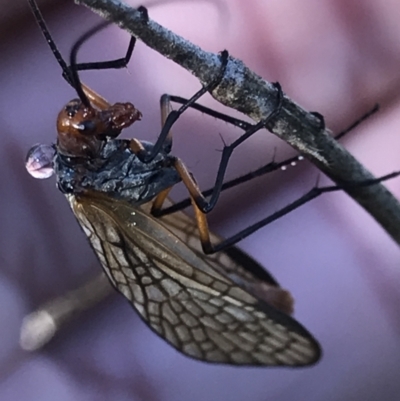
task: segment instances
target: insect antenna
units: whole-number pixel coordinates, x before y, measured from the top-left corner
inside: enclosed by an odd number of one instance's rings
[[[89,100],[85,93],[81,82],[78,73],[77,54],[79,50],[83,43],[98,32],[106,27],[111,22],[106,21],[102,22],[88,31],[84,34],[76,41],[71,50],[70,55],[70,67],[67,72],[67,73],[71,80],[70,84],[74,87],[80,99],[85,106],[90,107],[91,105]],[[69,80],[65,77],[67,81]],[[64,71],[63,77],[65,73]]]
[[[63,71],[62,75],[64,78],[76,91],[83,104],[89,107],[90,103],[87,97],[84,93],[77,72],[75,68],[70,68],[65,61],[57,47],[44,20],[43,16],[36,3],[34,0],[28,0],[29,5],[37,23],[51,50],[58,63]],[[71,59],[73,56],[71,50]],[[76,59],[76,54],[74,55],[75,59]]]
[[[53,54],[60,66],[63,72],[63,76],[67,81],[68,83],[73,84],[68,80],[69,74],[69,69],[66,63],[56,45],[49,31],[42,15],[35,1],[33,0],[28,0],[29,5],[37,23],[51,50]]]

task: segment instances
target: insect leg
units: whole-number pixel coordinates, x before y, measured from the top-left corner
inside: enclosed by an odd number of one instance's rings
[[[228,238],[217,245],[213,245],[209,243],[202,244],[204,251],[209,254],[225,250],[253,233],[263,227],[291,212],[303,205],[325,193],[339,191],[348,188],[360,187],[373,185],[389,179],[394,178],[400,175],[400,170],[387,175],[374,179],[358,183],[348,183],[340,185],[336,185],[321,187],[314,187],[304,195],[285,207],[259,221],[236,234]],[[200,221],[199,227],[200,229],[202,223]],[[197,214],[196,215],[196,219],[198,219]]]
[[[162,206],[167,198],[169,193],[172,188],[173,187],[171,187],[162,191],[157,195],[153,201],[151,209],[151,213],[153,214],[157,214],[157,213],[162,207]]]
[[[279,83],[274,83],[278,92],[278,96],[276,108],[270,113],[268,117],[257,123],[231,144],[223,148],[221,159],[218,169],[217,175],[212,193],[209,201],[207,201],[201,193],[194,197],[193,198],[197,205],[203,213],[209,213],[215,206],[218,200],[222,187],[225,174],[229,160],[233,152],[233,150],[255,133],[266,126],[265,125],[276,117],[279,113],[281,109],[283,97],[283,93]]]
[[[315,187],[301,197],[289,204],[285,207],[272,214],[232,236],[215,245],[211,243],[206,215],[198,205],[197,199],[202,196],[199,188],[193,177],[184,164],[179,158],[174,158],[174,166],[190,194],[197,224],[199,231],[202,248],[205,254],[211,254],[225,250],[265,226],[280,218],[303,205],[325,193],[338,191],[343,189],[373,185],[386,180],[396,177],[400,175],[400,171],[391,173],[381,177],[359,183],[344,183],[341,185],[334,185],[322,187]],[[157,208],[161,208],[163,202],[158,202]],[[166,195],[162,197],[166,199]]]
[[[237,127],[242,129],[247,130],[254,126],[254,124],[251,124],[245,121],[214,110],[204,106],[197,103],[193,103],[189,107],[215,118]],[[358,119],[355,121],[348,127],[333,137],[337,140],[340,139],[374,114],[379,110],[379,106],[377,103],[373,108],[364,114]],[[173,95],[164,94],[161,98],[161,102],[175,102],[181,104],[186,104],[188,101],[188,99],[181,97]],[[321,120],[321,125],[324,125],[323,120],[323,116],[318,113],[312,112],[315,116]],[[288,158],[288,164],[290,164],[289,160],[292,160]]]
[[[177,110],[174,110],[169,113],[162,128],[161,132],[154,145],[151,152],[140,151],[136,154],[143,162],[147,163],[152,161],[164,146],[165,142],[170,136],[169,132],[174,124],[182,114],[202,96],[206,93],[214,90],[220,83],[224,76],[229,57],[229,53],[225,50],[220,53],[221,67],[217,76],[208,84],[204,86],[197,92],[184,104]]]
[[[71,77],[71,69],[80,70],[89,70],[112,69],[124,68],[129,63],[137,38],[131,37],[126,54],[123,58],[108,61],[87,63],[77,63],[73,66],[68,66],[58,49],[49,31],[42,15],[35,1],[33,0],[28,0],[31,9],[36,21],[40,28],[47,42],[62,70],[64,79],[72,86],[74,86]],[[79,38],[77,42],[79,47],[84,42],[101,30],[110,25],[110,22],[102,22],[91,29]],[[143,7],[139,7],[139,9],[142,13],[144,19],[148,19],[147,10]]]
[[[202,248],[205,254],[211,254],[225,250],[232,246],[261,228],[269,224],[314,199],[325,193],[338,191],[350,188],[373,185],[389,179],[394,178],[400,175],[400,170],[378,178],[358,183],[345,183],[341,185],[334,185],[322,187],[314,187],[304,195],[285,207],[259,221],[216,245],[213,245],[210,240],[210,235],[206,216],[198,206],[195,200],[201,193],[195,181],[183,163],[177,157],[175,160],[175,167],[181,177],[183,182],[189,191],[195,213],[195,217],[199,231]]]
[[[112,69],[116,69],[125,68],[129,62],[131,58],[136,42],[136,38],[132,36],[130,40],[126,54],[124,57],[112,60],[97,62],[79,63],[74,66],[74,68],[80,71],[87,70],[95,70]]]
[[[256,177],[260,177],[280,169],[283,170],[290,166],[295,166],[298,161],[302,161],[304,159],[302,155],[298,155],[279,162],[272,161],[265,165],[255,170],[244,175],[228,181],[222,184],[221,192],[251,180]],[[252,125],[246,122],[212,110],[197,104],[190,106],[204,113],[239,127],[243,124],[248,125],[250,128]],[[158,210],[153,214],[157,217],[167,215],[186,208],[191,205],[191,198],[187,198],[162,210]],[[345,129],[335,136],[335,139],[340,139],[367,119],[379,110],[379,106],[374,104],[374,107]],[[201,192],[204,197],[208,197],[213,193],[214,187],[213,187]],[[185,99],[173,96],[163,95],[163,96],[168,96],[172,101],[176,101],[179,103],[187,100]],[[235,122],[231,122],[231,120],[236,120]],[[223,118],[219,118],[221,114]]]
[[[275,109],[267,118],[252,126],[240,137],[230,145],[224,147],[214,186],[211,192],[211,196],[209,201],[206,200],[204,195],[201,193],[196,196],[192,195],[193,198],[197,205],[203,213],[209,213],[215,206],[223,187],[223,181],[230,156],[235,148],[260,129],[265,128],[265,124],[272,120],[279,113],[281,106],[283,94],[279,83],[274,83],[278,91],[278,103]],[[377,106],[359,120],[352,124],[349,128],[339,135],[340,138],[363,121],[376,111],[377,111]],[[318,116],[321,122],[323,129],[324,127],[324,123],[323,118]],[[285,164],[280,164],[278,168],[282,168]],[[271,171],[268,167],[264,173]]]
[[[171,103],[169,98],[167,95],[163,95],[160,99],[161,125],[164,128],[169,115],[172,113]],[[136,139],[132,139],[130,142],[130,147],[131,151],[140,157],[141,154],[143,160],[144,158],[147,162],[146,156],[148,154],[140,141]],[[168,154],[171,150],[172,146],[172,141],[173,137],[171,127],[169,130],[164,132],[159,136],[163,135],[163,140],[161,146],[163,151]],[[154,213],[158,213],[166,197],[161,196],[156,198],[161,200],[159,201],[155,201],[153,205]],[[191,100],[188,100],[184,102],[185,106]],[[159,203],[160,207],[157,206]]]
[[[129,43],[127,51],[125,56],[121,58],[105,61],[97,62],[81,63],[71,62],[71,66],[67,67],[67,72],[63,67],[63,76],[70,85],[74,86],[72,79],[74,72],[85,70],[92,70],[115,69],[125,68],[130,61],[136,42],[136,38],[132,36]],[[109,21],[105,21],[97,25],[82,35],[75,43],[71,51],[71,55],[75,52],[76,55],[81,45],[97,33],[112,23]],[[144,20],[148,20],[147,10],[143,7],[139,7],[139,9],[142,13]]]
[[[190,194],[193,200],[202,213],[208,213],[213,209],[219,197],[223,185],[223,181],[229,159],[234,149],[256,132],[262,128],[279,113],[281,106],[283,95],[280,85],[277,82],[275,85],[278,91],[278,104],[274,111],[265,119],[254,125],[249,129],[240,137],[230,145],[224,147],[214,187],[212,193],[210,201],[207,201],[199,189],[196,183],[184,165],[179,159],[175,158],[175,167],[180,175]],[[136,142],[132,144],[132,149],[136,154],[140,154],[140,150]],[[154,208],[152,212],[157,213],[160,209]],[[164,138],[168,137],[170,129],[170,126]],[[167,120],[171,116],[173,112],[168,115]],[[167,127],[168,127],[166,123],[163,128]]]
[[[254,124],[249,123],[245,121],[228,115],[209,108],[197,103],[189,104],[189,107],[210,116],[242,129],[246,131],[251,128]],[[188,99],[179,96],[164,94],[161,98],[161,103],[174,102],[180,104],[188,104]]]
[[[265,165],[255,170],[244,175],[228,181],[223,184],[221,188],[221,192],[234,187],[243,183],[250,181],[256,177],[260,177],[267,174],[280,169],[284,169],[288,166],[293,165],[299,161],[303,160],[303,156],[299,155],[280,162],[272,161]],[[185,209],[191,205],[191,198],[187,198],[177,203],[164,209],[160,210],[152,214],[156,217],[160,217],[166,215]],[[213,193],[214,187],[213,187],[201,192],[203,197],[207,197]]]
[[[176,166],[181,177],[188,189],[192,198],[200,210],[204,213],[210,212],[215,206],[218,200],[223,185],[223,181],[229,160],[234,149],[256,132],[261,129],[279,113],[282,105],[283,93],[279,83],[275,83],[278,93],[277,105],[267,118],[262,120],[258,123],[250,127],[246,132],[230,145],[224,147],[213,190],[209,201],[208,202],[201,192],[193,179],[188,172],[185,166],[177,158]],[[136,154],[140,154],[141,151],[137,145],[137,143],[132,144],[132,149]],[[167,123],[169,118],[173,112],[170,112],[163,127],[163,131],[168,126]],[[165,134],[164,140],[170,137],[170,126],[168,130]],[[153,213],[158,213],[160,209],[154,208]],[[180,108],[185,107],[184,111],[188,107],[186,103]],[[194,98],[193,96],[189,102]],[[162,108],[162,115],[163,113],[163,106]]]
[[[183,163],[178,158],[174,158],[174,165],[191,195],[191,200],[203,197],[205,202],[205,199],[191,174]],[[240,120],[235,119],[221,113],[215,112],[200,105],[193,103],[190,107],[198,108],[201,111],[205,111],[214,115],[217,114],[229,120],[233,119],[229,122],[237,126],[249,128],[244,135],[239,138],[232,146],[236,147],[247,138],[246,136],[248,133],[253,134],[252,129],[258,130],[257,125],[252,125]],[[165,128],[165,123],[171,113],[171,98],[167,95],[163,95],[160,100],[161,124]],[[155,216],[160,216],[165,214],[162,210],[162,206],[171,188],[170,188],[158,194],[153,202],[151,212]],[[143,149],[141,142],[134,139],[130,141],[130,148],[135,154],[139,154]],[[170,128],[164,142],[164,149],[168,154],[172,144],[172,132]],[[191,101],[182,101],[183,105],[186,106]],[[204,221],[201,226],[207,227],[207,223]],[[225,171],[229,157],[228,155],[225,166]]]

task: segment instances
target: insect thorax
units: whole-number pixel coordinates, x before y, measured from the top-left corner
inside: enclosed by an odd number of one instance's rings
[[[56,152],[54,159],[54,170],[57,176],[57,183],[60,190],[67,194],[77,194],[89,190],[99,191],[117,199],[123,199],[132,204],[141,204],[149,201],[163,190],[172,186],[180,181],[180,177],[171,165],[171,157],[163,151],[159,152],[153,161],[144,163],[134,154],[129,149],[129,141],[116,139],[107,141],[97,157],[88,159],[68,157]],[[146,142],[141,142],[147,151],[151,150],[153,144]]]

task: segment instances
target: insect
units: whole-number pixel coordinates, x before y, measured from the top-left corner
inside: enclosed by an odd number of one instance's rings
[[[236,365],[301,366],[315,363],[320,358],[320,347],[311,334],[289,315],[292,308],[292,298],[259,264],[235,247],[209,257],[200,252],[195,233],[198,226],[203,249],[208,252],[213,251],[212,241],[218,238],[209,232],[201,204],[204,199],[194,180],[181,161],[170,154],[172,143],[170,128],[178,113],[169,113],[169,97],[162,98],[162,113],[165,121],[159,139],[153,144],[135,139],[127,140],[116,139],[121,130],[141,118],[140,112],[130,103],[112,105],[80,82],[77,70],[104,67],[99,64],[76,64],[76,55],[81,44],[101,27],[91,30],[76,43],[71,52],[71,66],[67,67],[50,36],[35,3],[31,0],[30,4],[53,51],[63,68],[63,75],[75,88],[79,98],[68,103],[60,113],[57,120],[58,136],[56,145],[50,146],[39,145],[32,148],[27,156],[27,168],[37,178],[47,178],[54,170],[59,189],[65,194],[77,219],[89,240],[113,286],[126,297],[149,327],[179,351],[189,356],[203,361]],[[163,217],[162,223],[150,213],[160,211],[170,188],[181,180],[189,189],[197,222],[181,213]],[[215,81],[203,88],[181,107],[180,113],[219,82]],[[222,53],[222,75],[227,54]],[[132,38],[128,51],[132,52],[134,43]]]
[[[65,194],[77,219],[96,253],[112,285],[127,298],[150,328],[179,351],[193,358],[209,362],[238,365],[287,366],[303,366],[315,363],[320,357],[320,347],[312,335],[289,315],[292,309],[292,298],[259,264],[238,249],[229,247],[254,231],[321,193],[338,187],[317,188],[305,198],[224,241],[209,232],[205,215],[216,204],[220,191],[229,186],[222,183],[230,153],[249,136],[265,125],[266,121],[254,125],[214,112],[195,103],[203,94],[217,86],[223,74],[228,57],[226,52],[221,53],[221,71],[218,77],[199,91],[189,100],[166,96],[162,98],[163,127],[157,142],[153,144],[135,139],[127,140],[116,139],[121,131],[141,118],[141,113],[130,103],[111,104],[80,82],[78,71],[85,69],[118,68],[127,64],[135,43],[132,38],[125,58],[102,63],[77,64],[76,55],[82,43],[105,25],[99,26],[85,34],[72,48],[69,68],[58,51],[33,0],[29,0],[38,22],[63,70],[63,76],[75,89],[79,98],[68,103],[60,113],[57,120],[58,136],[56,146],[39,145],[32,148],[27,156],[27,169],[38,178],[47,178],[55,171],[59,189]],[[214,189],[209,203],[181,160],[171,155],[172,142],[171,127],[178,118],[189,106],[212,115],[245,129],[245,134],[232,144],[223,155]],[[167,215],[183,206],[175,205],[163,210],[170,188],[181,181],[188,188],[196,219],[190,219],[181,212]],[[207,257],[201,252],[194,232],[199,229],[202,248],[205,253],[219,252]],[[268,119],[273,119],[279,111],[281,89],[277,85],[277,109]],[[180,110],[170,112],[170,100],[182,103]],[[153,215],[164,215],[163,219],[156,219]],[[146,10],[142,9],[144,19]]]

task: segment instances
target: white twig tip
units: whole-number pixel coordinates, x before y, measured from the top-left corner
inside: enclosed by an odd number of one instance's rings
[[[28,315],[23,319],[21,327],[19,345],[20,343],[21,348],[27,351],[34,351],[44,346],[53,337],[57,330],[56,323],[51,315],[46,310],[39,310]]]

